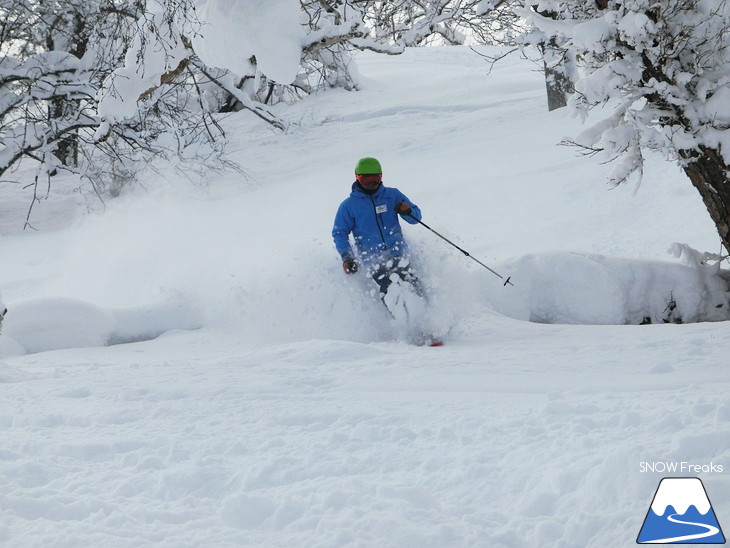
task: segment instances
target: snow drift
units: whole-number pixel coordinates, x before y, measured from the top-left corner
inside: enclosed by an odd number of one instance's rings
[[[3,334],[5,340],[0,348],[0,357],[70,348],[98,347],[153,339],[166,332],[176,329],[190,330],[201,327],[200,311],[180,302],[168,302],[133,308],[121,309],[105,308],[75,299],[65,298],[37,298],[14,303],[7,317]]]
[[[166,332],[178,329],[188,330],[209,326],[224,327],[246,341],[286,342],[311,338],[325,339],[334,336],[353,341],[407,340],[402,324],[393,320],[379,303],[372,282],[364,276],[343,279],[335,268],[327,269],[324,276],[341,283],[325,284],[315,262],[298,256],[300,276],[296,284],[287,283],[286,277],[257,280],[242,270],[226,281],[227,271],[211,283],[208,272],[201,268],[199,285],[188,279],[184,285],[166,287],[178,297],[163,302],[131,307],[106,307],[71,298],[39,298],[12,303],[5,325],[4,336],[17,343],[0,351],[4,356],[66,348],[95,347],[153,339]],[[507,287],[478,271],[469,271],[456,255],[449,266],[425,263],[432,303],[423,322],[437,335],[458,331],[489,308],[514,319],[539,323],[608,325],[613,324],[682,323],[728,320],[728,287],[715,266],[677,264],[666,261],[646,261],[572,252],[530,254],[502,264],[499,268],[512,277],[514,285]]]
[[[524,256],[506,265],[506,270],[511,273],[514,287],[491,291],[490,298],[495,309],[513,318],[541,323],[600,324],[684,323],[727,320],[730,316],[727,282],[720,276],[718,266],[698,264],[691,266],[663,261],[648,261],[614,258],[593,254],[556,252]]]

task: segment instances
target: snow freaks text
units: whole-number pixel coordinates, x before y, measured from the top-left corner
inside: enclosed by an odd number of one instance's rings
[[[721,464],[716,464],[712,462],[708,464],[696,464],[683,461],[641,461],[639,467],[641,473],[676,473],[689,474],[712,473],[724,473],[724,466]]]

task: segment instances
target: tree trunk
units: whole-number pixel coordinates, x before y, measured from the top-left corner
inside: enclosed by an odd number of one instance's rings
[[[715,225],[725,249],[730,253],[730,181],[728,177],[730,166],[726,165],[724,159],[717,150],[701,146],[700,152],[695,154],[683,153],[683,157],[693,159],[683,169],[699,192]]]
[[[64,44],[60,49],[66,48],[69,53],[79,59],[85,55],[88,44],[87,26],[83,16],[77,11],[73,16],[72,27],[60,35],[73,37],[68,44]],[[64,166],[76,167],[79,165],[79,139],[78,132],[74,131],[67,136],[59,140],[53,153]],[[49,103],[49,116],[51,124],[58,120],[76,117],[80,109],[80,101],[62,97],[57,97]],[[57,48],[54,33],[59,31],[53,28],[46,38],[46,46],[50,52]]]
[[[566,94],[568,90],[569,82],[563,72],[549,67],[545,63],[545,79],[548,104],[548,110],[551,111],[567,106]]]
[[[562,57],[554,37],[541,47],[541,51],[544,65],[544,71],[548,105],[548,111],[552,111],[567,106],[567,95],[570,89],[570,83],[563,70],[565,70],[561,61],[556,64],[556,60]],[[554,15],[549,15],[554,18]]]
[[[79,141],[77,132],[72,132],[66,137],[59,140],[53,153],[61,162],[65,166],[74,167],[78,167]],[[55,121],[64,119],[65,117],[75,115],[79,107],[78,101],[74,101],[63,98],[57,98],[50,102],[49,109],[50,119]]]

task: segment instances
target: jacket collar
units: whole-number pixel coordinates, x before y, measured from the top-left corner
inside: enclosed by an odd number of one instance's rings
[[[375,197],[379,196],[382,192],[384,187],[383,183],[381,183],[377,190],[371,194],[365,191],[357,181],[352,183],[351,190],[352,188],[351,196],[356,197]]]

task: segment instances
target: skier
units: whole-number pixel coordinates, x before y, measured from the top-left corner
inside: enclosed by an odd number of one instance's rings
[[[352,193],[340,205],[335,218],[332,233],[335,245],[342,259],[344,272],[349,275],[357,272],[361,262],[378,287],[381,300],[386,303],[385,297],[396,276],[411,287],[415,293],[425,301],[425,294],[419,281],[411,268],[406,244],[399,221],[399,217],[411,224],[416,224],[421,218],[421,210],[396,188],[387,187],[382,184],[382,169],[378,159],[367,157],[359,160],[355,168],[356,181],[352,185]],[[349,238],[351,233],[354,238],[354,249]]]

